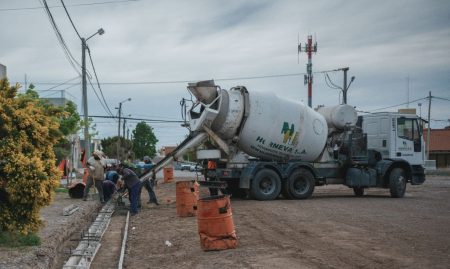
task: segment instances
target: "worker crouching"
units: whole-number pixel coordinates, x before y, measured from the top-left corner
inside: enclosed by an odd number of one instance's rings
[[[138,212],[139,193],[141,185],[140,181],[138,177],[135,172],[128,168],[126,168],[121,165],[120,165],[117,171],[122,177],[121,180],[125,183],[125,187],[129,190],[128,191],[130,202],[130,212],[132,216],[136,215]]]

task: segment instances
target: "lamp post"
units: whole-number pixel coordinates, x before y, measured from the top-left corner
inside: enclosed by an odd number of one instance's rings
[[[120,159],[120,155],[119,153],[121,141],[120,140],[120,133],[121,121],[121,117],[122,105],[124,102],[131,101],[131,98],[128,98],[124,100],[120,102],[119,103],[118,112],[118,116],[119,120],[118,123],[118,136],[117,145],[117,157],[118,161]]]
[[[101,28],[97,31],[97,32],[85,39],[86,38],[81,38],[82,46],[82,92],[83,98],[84,128],[85,152],[86,160],[91,156],[90,147],[89,128],[88,117],[87,93],[86,68],[86,57],[85,52],[88,48],[86,44],[87,41],[91,38],[97,34],[102,35],[106,32]]]

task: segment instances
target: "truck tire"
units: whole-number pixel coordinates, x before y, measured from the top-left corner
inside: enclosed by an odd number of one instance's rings
[[[305,199],[309,198],[312,194],[314,190],[315,186],[315,180],[313,175],[308,169],[301,168],[294,171],[289,177],[286,184],[289,192],[292,198],[297,199]]]
[[[252,198],[258,200],[272,200],[278,197],[280,193],[281,187],[281,182],[280,178],[276,172],[270,169],[265,168],[257,172],[251,183],[250,192]]]
[[[396,198],[401,198],[404,196],[406,188],[406,178],[404,170],[401,168],[395,168],[390,172],[389,179],[389,184],[391,197]]]
[[[353,189],[355,196],[360,197],[362,197],[364,194],[364,188],[362,187],[353,187]]]

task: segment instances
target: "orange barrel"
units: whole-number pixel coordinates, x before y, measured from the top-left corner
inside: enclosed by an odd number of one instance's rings
[[[176,203],[177,215],[180,217],[189,217],[197,215],[197,202],[199,195],[199,184],[195,181],[180,181],[176,183]]]
[[[172,181],[174,177],[173,172],[173,167],[166,167],[163,169],[164,181],[165,183],[170,182]]]
[[[197,213],[198,228],[202,250],[221,250],[233,248],[236,248],[237,244],[237,237],[234,228],[231,209],[230,199],[230,195],[219,195],[198,199],[198,211]]]

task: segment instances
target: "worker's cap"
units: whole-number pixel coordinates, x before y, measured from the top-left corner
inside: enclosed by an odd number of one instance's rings
[[[145,161],[151,161],[151,158],[148,156],[144,156],[143,159]]]
[[[102,151],[98,150],[97,150],[93,152],[93,155],[101,158],[104,157],[104,153]]]

